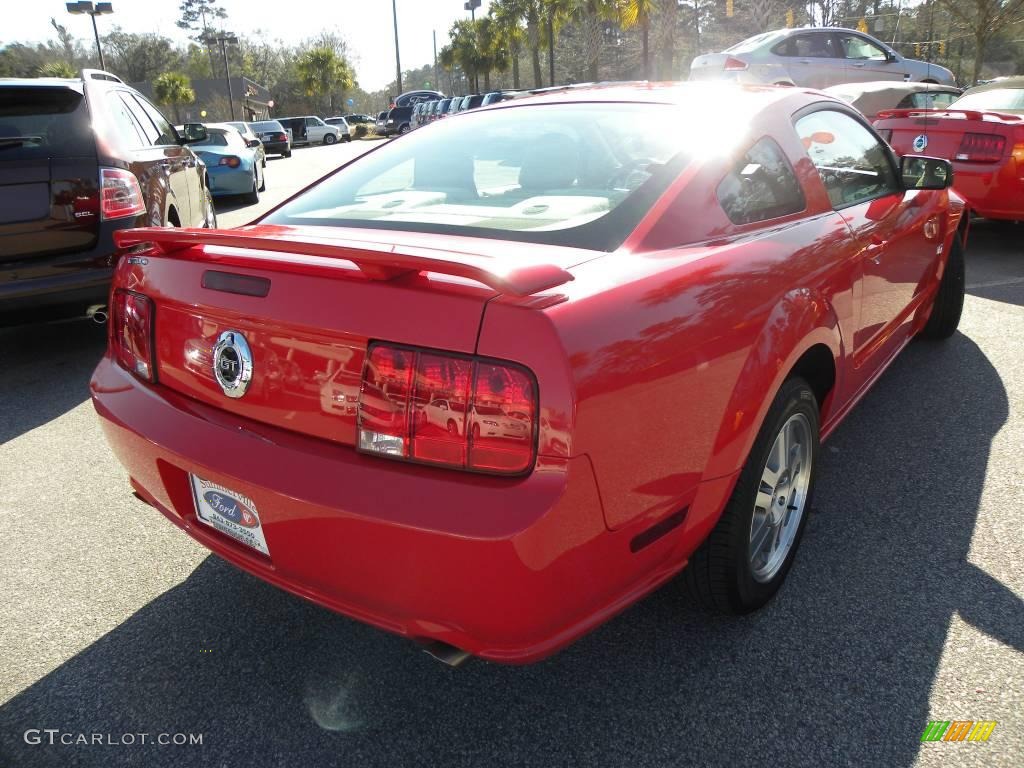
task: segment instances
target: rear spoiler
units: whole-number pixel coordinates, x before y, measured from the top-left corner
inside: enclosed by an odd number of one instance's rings
[[[954,117],[959,119],[978,120],[992,119],[1009,122],[1018,122],[1024,120],[1024,116],[992,111],[957,109],[929,110],[925,109],[890,109],[880,111],[875,119],[921,118]]]
[[[572,274],[557,265],[541,262],[518,261],[512,265],[486,255],[445,251],[421,247],[403,248],[400,253],[394,245],[310,235],[290,227],[261,225],[250,229],[226,230],[191,228],[171,228],[151,227],[117,231],[113,239],[120,250],[143,244],[162,254],[189,258],[186,250],[196,246],[220,246],[250,252],[234,253],[226,257],[205,253],[203,260],[227,262],[242,266],[267,267],[270,262],[324,266],[324,258],[343,259],[352,263],[368,278],[374,280],[390,280],[409,273],[432,272],[458,276],[474,280],[503,293],[518,296],[527,296],[562,285],[574,279]],[[269,255],[265,252],[288,255],[284,258]]]

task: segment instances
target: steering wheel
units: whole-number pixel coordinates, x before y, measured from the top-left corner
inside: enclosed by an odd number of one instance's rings
[[[649,174],[632,185],[629,184],[633,176],[648,166],[658,163],[654,158],[646,157],[639,157],[627,162],[614,172],[608,182],[608,188],[614,190],[631,191],[644,181]]]

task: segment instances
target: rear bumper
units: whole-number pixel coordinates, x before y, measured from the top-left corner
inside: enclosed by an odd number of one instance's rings
[[[144,386],[105,357],[96,370],[91,385],[93,400],[107,438],[140,495],[198,542],[247,572],[327,608],[412,639],[441,641],[494,661],[524,663],[550,655],[667,580],[681,568],[694,545],[685,525],[636,553],[630,551],[631,532],[606,530],[595,482],[587,457],[541,460],[532,475],[519,479],[484,477],[389,462],[356,454],[352,449],[259,425],[199,404],[159,386]],[[267,558],[197,521],[188,482],[190,472],[245,494],[255,502],[271,557]],[[703,524],[728,493],[732,483],[712,481],[691,505],[691,515]]]
[[[284,154],[288,152],[290,148],[288,144],[283,142],[277,143],[264,143],[264,151],[268,154]]]
[[[247,194],[252,191],[253,181],[253,174],[252,169],[234,168],[225,167],[221,168],[215,166],[208,168],[208,175],[211,193],[215,196]]]
[[[1024,178],[1019,177],[1017,163],[1012,158],[999,167],[979,167],[979,164],[971,164],[954,162],[954,190],[966,200],[971,211],[980,216],[990,219],[1015,220],[1024,220]]]

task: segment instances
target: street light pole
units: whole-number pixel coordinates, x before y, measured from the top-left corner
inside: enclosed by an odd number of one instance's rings
[[[400,62],[399,45],[398,30],[397,21],[396,0],[392,0],[393,12],[394,33],[396,65],[396,83],[399,96],[403,92],[402,85],[402,75]]]
[[[238,45],[238,38],[234,34],[224,33],[214,36],[205,36],[203,39],[208,45],[214,42],[218,43],[222,53],[225,69],[225,76],[229,101],[229,105],[231,120],[235,120],[235,115],[230,75],[229,62],[227,55],[227,44]]]
[[[106,68],[96,21],[96,16],[109,14],[113,13],[112,3],[108,2],[101,2],[95,4],[89,0],[85,0],[80,2],[67,2],[66,5],[67,12],[74,15],[83,14],[88,14],[91,18],[98,55],[101,70],[106,70]]]

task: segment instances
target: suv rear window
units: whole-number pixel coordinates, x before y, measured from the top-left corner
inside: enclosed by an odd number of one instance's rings
[[[56,158],[96,156],[95,142],[83,94],[67,87],[4,86],[0,88],[0,160]]]
[[[608,250],[619,246],[685,163],[687,155],[679,150],[692,145],[683,131],[638,131],[640,120],[679,119],[673,106],[655,104],[577,103],[470,112],[435,131],[416,132],[365,155],[265,218],[266,223],[360,227],[457,234]]]

